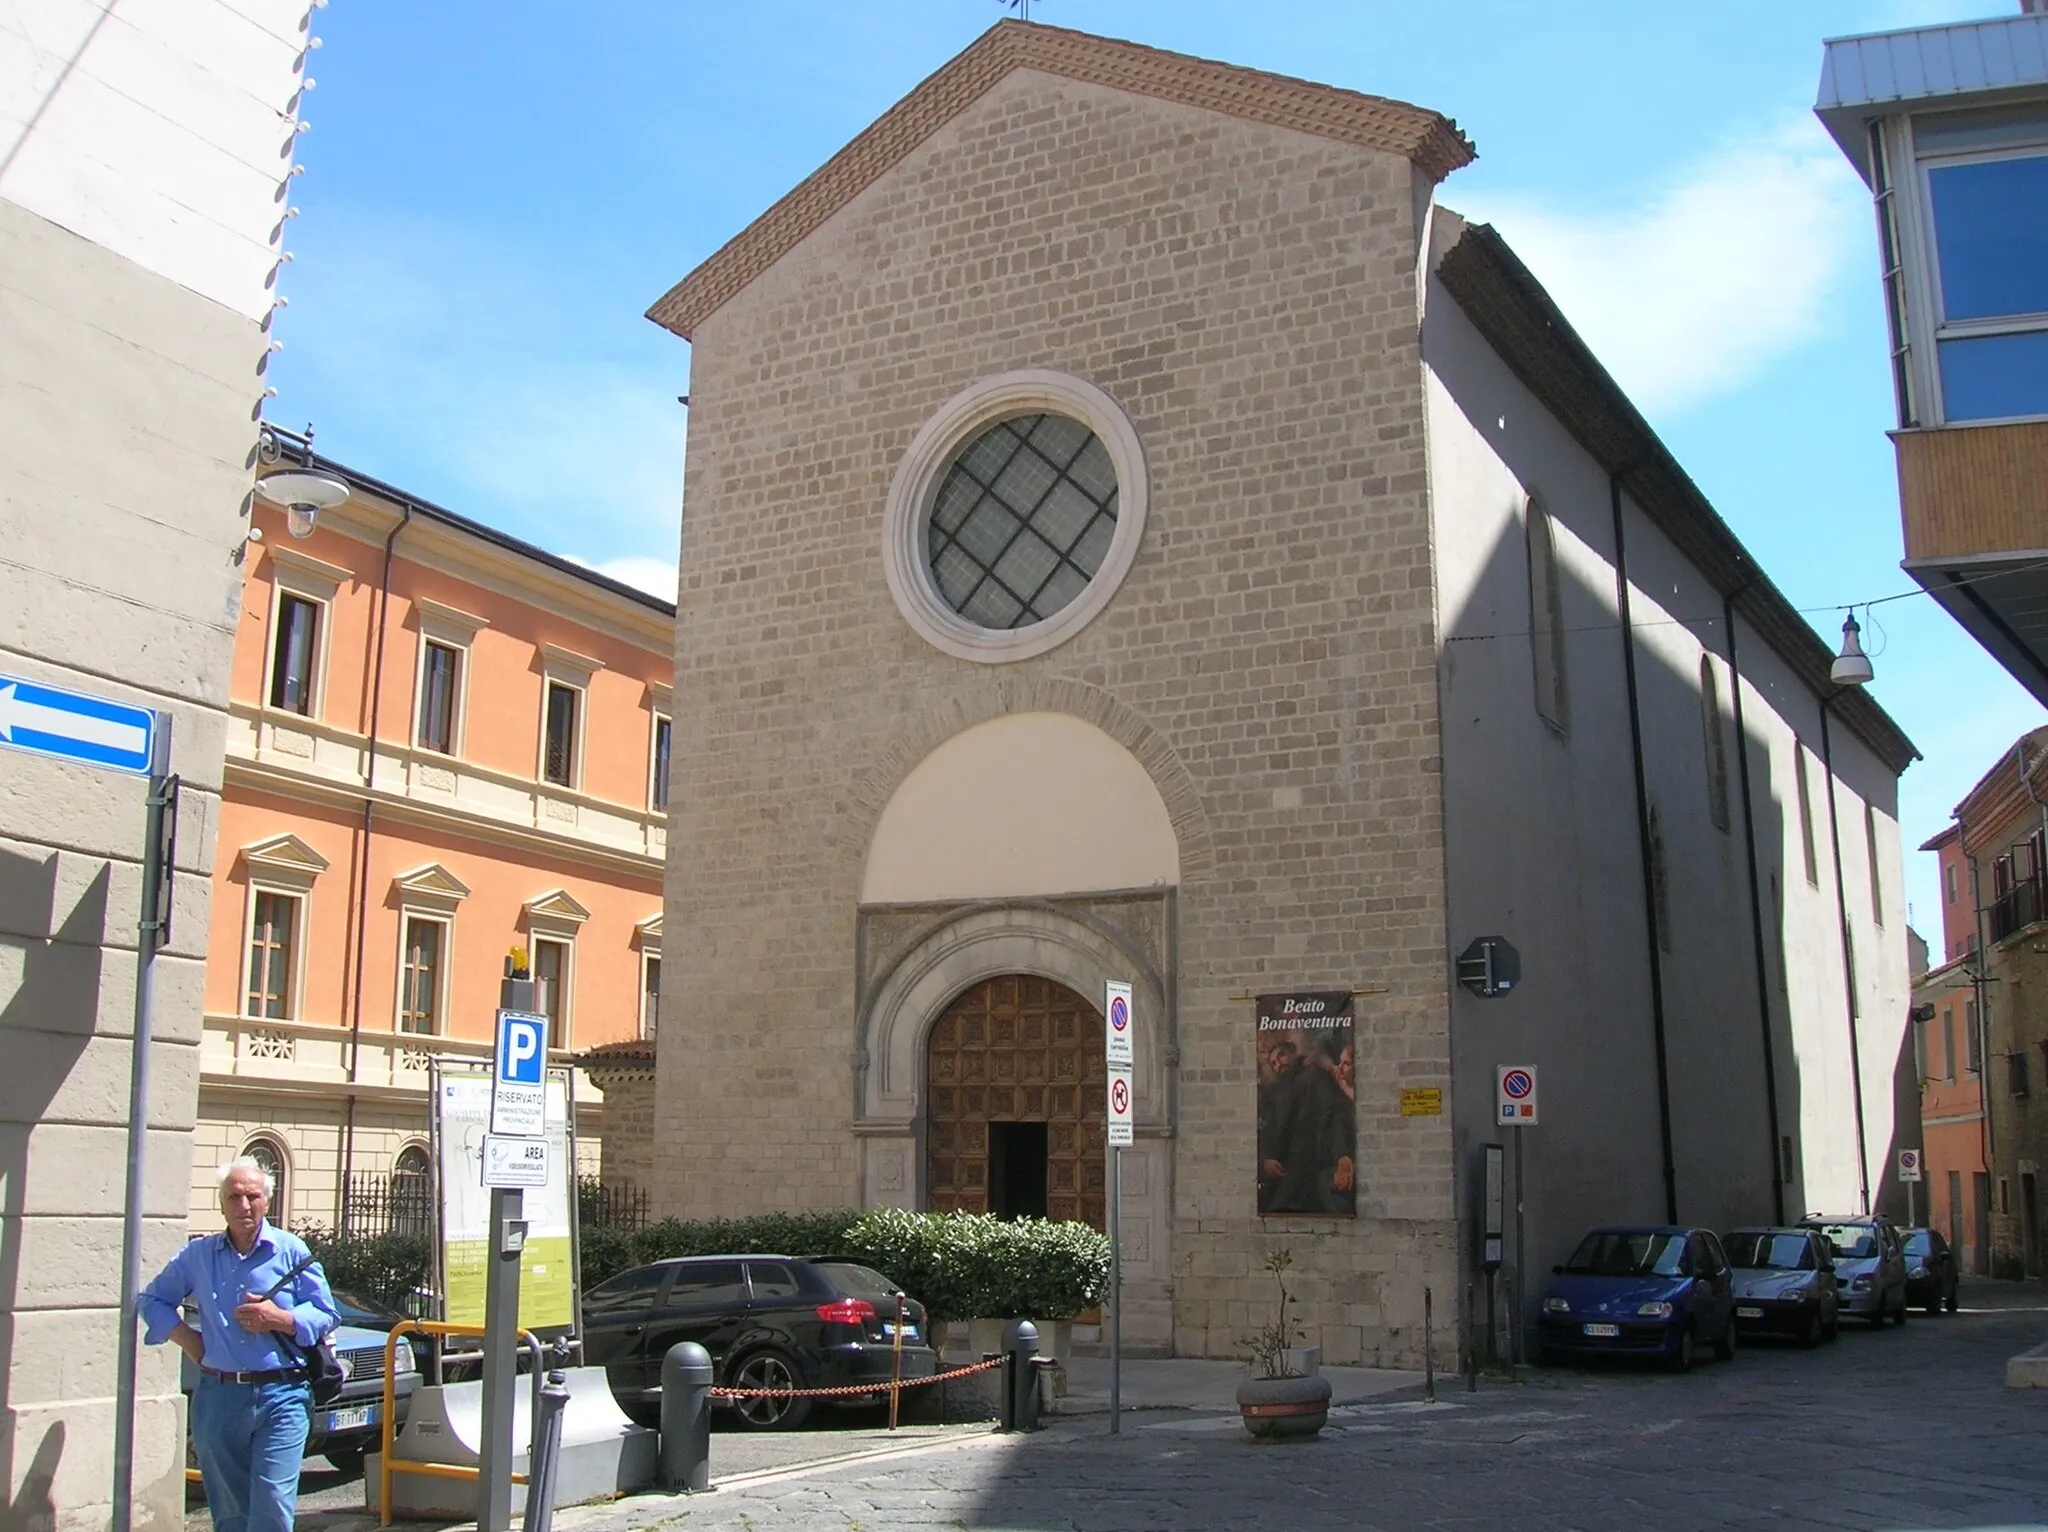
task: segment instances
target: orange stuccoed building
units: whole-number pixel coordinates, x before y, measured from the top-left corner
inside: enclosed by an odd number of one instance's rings
[[[524,947],[543,986],[557,1062],[595,1047],[652,1037],[658,1005],[674,622],[673,605],[316,456],[303,439],[271,431],[258,474],[313,471],[349,492],[311,526],[257,495],[233,660],[205,992],[198,1133],[189,1206],[195,1229],[215,1224],[213,1167],[251,1153],[278,1175],[274,1219],[378,1231],[412,1204],[428,1170],[428,1090],[432,1057],[486,1057],[506,954]],[[575,1078],[580,1173],[597,1174],[604,1101],[585,1074]]]

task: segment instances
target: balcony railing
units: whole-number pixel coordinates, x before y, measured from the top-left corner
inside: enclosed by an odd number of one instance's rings
[[[2000,941],[2026,926],[2048,917],[2048,897],[2044,897],[2043,883],[2038,875],[2016,882],[2009,890],[1994,901],[1990,909],[1990,934],[1992,942]]]

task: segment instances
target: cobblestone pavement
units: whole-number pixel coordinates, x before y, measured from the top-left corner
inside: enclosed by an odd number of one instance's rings
[[[1315,1443],[1257,1447],[1230,1417],[1184,1413],[1131,1415],[1114,1439],[1100,1417],[1061,1422],[1035,1437],[959,1437],[891,1458],[767,1474],[692,1498],[647,1497],[559,1513],[560,1532],[633,1532],[642,1528],[880,1532],[900,1526],[1134,1532],[1220,1527],[1391,1529],[1774,1529],[2048,1528],[2048,1393],[2004,1389],[2003,1362],[2048,1334],[2048,1298],[2033,1286],[1977,1284],[1966,1289],[1964,1313],[1873,1332],[1847,1327],[1839,1343],[1813,1352],[1759,1345],[1686,1376],[1619,1368],[1536,1372],[1469,1393],[1449,1379],[1432,1407],[1413,1397],[1343,1409]]]

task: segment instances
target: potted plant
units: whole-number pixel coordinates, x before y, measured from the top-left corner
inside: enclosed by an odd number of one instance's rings
[[[1290,1249],[1280,1249],[1269,1253],[1262,1265],[1274,1276],[1279,1296],[1274,1319],[1245,1338],[1254,1374],[1239,1385],[1235,1395],[1245,1427],[1255,1439],[1266,1442],[1314,1437],[1326,1422],[1331,1389],[1327,1380],[1318,1375],[1308,1375],[1297,1365],[1298,1345],[1306,1336],[1290,1312],[1292,1300],[1283,1275],[1292,1265]]]

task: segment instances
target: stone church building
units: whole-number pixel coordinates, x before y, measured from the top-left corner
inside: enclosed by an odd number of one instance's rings
[[[1526,1218],[1506,1269],[1544,1272],[1597,1220],[1730,1223],[1868,1204],[1881,1192],[1907,998],[1896,788],[1913,746],[1866,695],[1829,686],[1830,649],[1777,592],[1499,236],[1438,206],[1434,189],[1475,152],[1451,120],[1424,108],[1007,19],[943,67],[658,301],[650,316],[693,344],[661,1011],[651,1163],[655,1212],[689,1217],[876,1204],[1104,1218],[1104,983],[1134,986],[1136,1143],[1122,1155],[1127,1345],[1161,1354],[1236,1355],[1270,1291],[1265,1252],[1291,1249],[1310,1339],[1330,1362],[1418,1360],[1425,1286],[1449,1355],[1455,1300],[1477,1262],[1482,1147],[1523,1132]],[[1351,1000],[1352,1049],[1296,1056],[1347,1118],[1337,1201],[1313,1210],[1270,1194],[1260,1112],[1259,996],[1311,993]],[[1457,955],[1486,936],[1519,954],[1520,982],[1486,997],[1458,983]],[[1535,1066],[1541,1117],[1520,1130],[1497,1123],[1496,1069]]]

